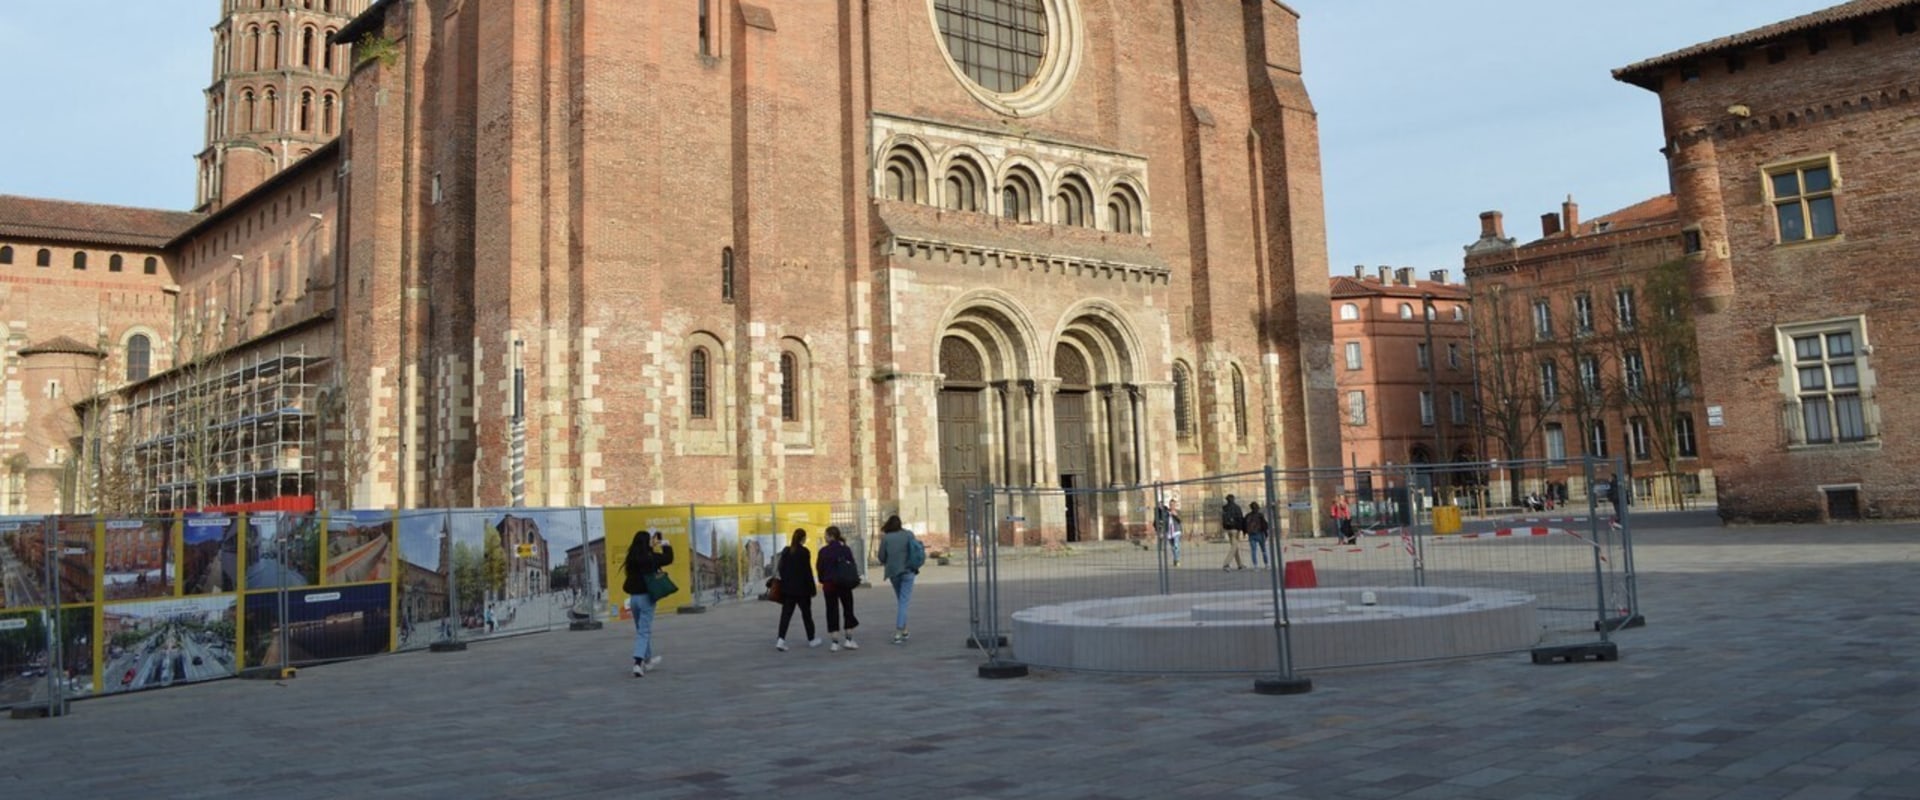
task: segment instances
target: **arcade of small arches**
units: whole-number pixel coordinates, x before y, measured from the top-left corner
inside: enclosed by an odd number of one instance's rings
[[[996,162],[975,148],[955,145],[936,153],[923,142],[901,137],[881,152],[875,190],[881,199],[939,207],[945,210],[988,214],[1019,223],[1037,223],[1141,235],[1148,234],[1142,185],[1136,176],[1121,174],[1099,181],[1087,168],[1071,164],[1048,168],[1031,156],[1013,154]]]
[[[990,485],[1056,487],[1068,491],[1063,520],[1067,542],[1125,537],[1113,496],[1073,494],[1070,490],[1139,484],[1149,472],[1150,422],[1156,415],[1138,340],[1123,316],[1104,303],[1083,303],[1065,316],[1066,323],[1043,339],[1016,304],[1003,298],[981,298],[962,306],[943,326],[938,340],[936,389],[939,481],[948,498],[951,530],[963,530],[967,492]]]

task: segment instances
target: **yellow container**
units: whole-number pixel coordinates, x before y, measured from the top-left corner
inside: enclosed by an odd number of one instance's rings
[[[1432,516],[1433,528],[1433,533],[1439,535],[1459,533],[1462,527],[1460,510],[1459,506],[1443,505],[1434,507]]]

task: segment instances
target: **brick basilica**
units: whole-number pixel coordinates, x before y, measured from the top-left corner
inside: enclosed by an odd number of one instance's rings
[[[1297,14],[1274,0],[871,0],[865,3],[377,0],[359,9],[311,0],[237,0],[220,27],[199,213],[165,218],[130,253],[159,258],[161,270],[124,288],[170,315],[149,323],[149,374],[133,373],[126,339],[108,325],[16,324],[14,350],[64,337],[59,368],[92,373],[89,400],[42,438],[109,455],[68,472],[58,498],[25,497],[32,511],[105,504],[108,460],[129,464],[141,508],[311,501],[326,506],[575,505],[861,499],[899,510],[911,528],[940,535],[956,530],[960,495],[982,485],[1103,488],[1272,465],[1297,468],[1337,462],[1336,428],[1312,423],[1332,408],[1328,282],[1315,115],[1300,72]],[[344,85],[279,81],[273,111],[249,80],[267,64],[226,36],[251,13],[282,20],[277,69],[339,75]],[[1112,538],[1124,509],[1117,499],[1024,510],[1058,539]],[[107,249],[84,234],[17,231],[5,221],[50,203],[0,197],[0,240],[15,248]],[[195,448],[177,442],[183,420],[209,420],[247,430]],[[248,188],[249,176],[227,152],[291,164]],[[317,50],[302,50],[301,17],[334,19]],[[246,137],[235,137],[236,95],[253,87]]]

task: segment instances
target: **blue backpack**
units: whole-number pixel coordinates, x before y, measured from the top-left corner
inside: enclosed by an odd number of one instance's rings
[[[917,537],[909,533],[907,541],[907,568],[916,573],[926,562],[927,554],[924,546]]]

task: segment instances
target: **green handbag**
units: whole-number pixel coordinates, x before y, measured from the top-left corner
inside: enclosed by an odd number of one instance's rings
[[[659,602],[672,595],[678,591],[678,587],[664,571],[656,571],[646,576],[645,580],[647,593],[655,603]]]

